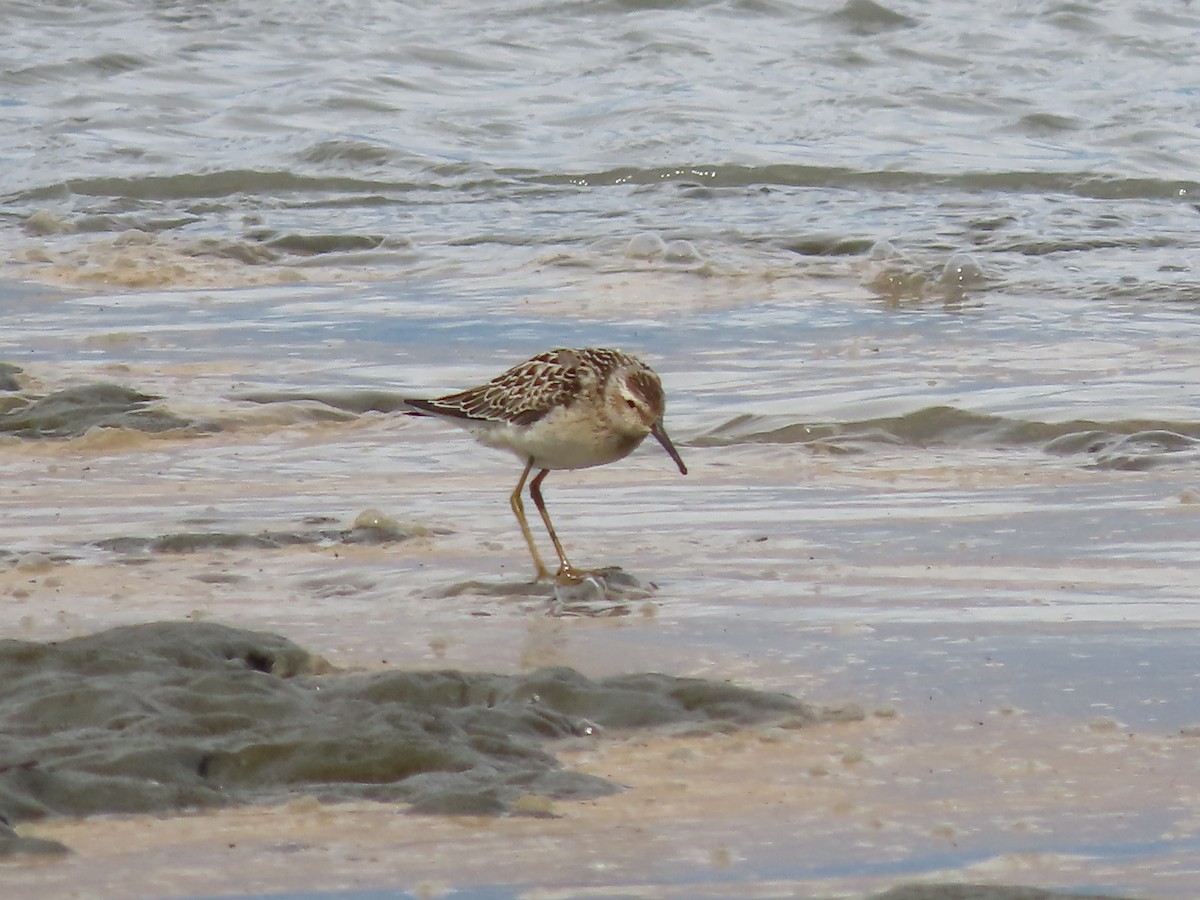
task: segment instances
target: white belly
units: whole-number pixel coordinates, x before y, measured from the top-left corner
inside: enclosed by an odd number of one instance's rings
[[[596,427],[588,419],[552,415],[529,426],[489,423],[473,423],[469,426],[478,441],[488,446],[512,452],[523,460],[533,459],[535,467],[545,469],[578,469],[606,464],[625,457],[642,442],[644,436],[623,435],[602,427]]]

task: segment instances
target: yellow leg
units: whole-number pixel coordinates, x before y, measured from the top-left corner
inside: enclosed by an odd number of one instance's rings
[[[510,497],[510,504],[536,566],[538,580],[548,579],[550,575],[543,562],[538,552],[526,518],[522,497],[522,493],[527,479],[533,467],[533,460],[529,459],[515,488]],[[535,479],[535,484],[545,473],[545,470]],[[540,502],[540,494],[534,498]],[[557,538],[555,544],[557,548]]]
[[[543,468],[530,484],[530,492],[558,555],[560,567],[556,576],[560,579],[570,581],[582,581],[583,575],[575,569],[568,560],[557,536],[547,511],[541,491],[541,484],[550,471]]]

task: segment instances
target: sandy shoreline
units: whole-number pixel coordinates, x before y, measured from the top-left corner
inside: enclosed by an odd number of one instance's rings
[[[301,389],[355,380],[337,369],[348,348],[333,344],[260,362],[223,357],[214,347],[185,364],[170,337],[154,359],[98,366],[76,360],[59,369],[26,363],[21,377],[33,393],[98,379],[165,396],[151,405],[219,429],[158,434],[98,427],[70,440],[0,439],[5,511],[0,530],[0,634],[45,642],[148,621],[212,622],[281,634],[345,670],[450,669],[512,673],[568,665],[592,677],[653,670],[783,692],[817,705],[860,704],[866,720],[785,731],[767,726],[707,737],[616,735],[554,750],[563,764],[627,786],[612,798],[549,804],[557,818],[422,818],[388,805],[292,803],[183,815],[22,823],[21,833],[62,841],[75,852],[65,858],[4,861],[0,879],[31,900],[87,895],[102,874],[107,897],[158,898],[373,887],[500,889],[581,897],[619,889],[636,896],[856,896],[916,880],[1032,885],[1157,900],[1190,898],[1200,867],[1194,751],[1200,715],[1193,667],[1195,563],[1188,552],[1200,507],[1187,466],[1102,471],[1028,447],[880,445],[860,454],[786,443],[706,444],[696,438],[722,419],[705,407],[712,352],[670,360],[683,411],[669,426],[692,472],[681,479],[658,448],[645,448],[620,465],[554,476],[546,491],[560,533],[578,564],[618,564],[656,589],[621,609],[553,616],[544,595],[528,589],[529,561],[505,500],[517,473],[511,459],[479,450],[456,430],[376,413],[352,415],[310,401],[253,405],[234,398],[257,383]],[[295,544],[156,552],[160,537],[190,533],[293,535]],[[372,508],[394,521],[404,539],[364,545],[329,538]],[[404,376],[415,380],[436,353],[425,347]]]
[[[871,609],[850,602],[839,622],[796,619],[783,633],[770,625],[773,590],[785,584],[819,610],[832,600],[813,588],[870,584],[900,607],[914,584],[879,560],[854,572],[798,555],[791,570],[780,569],[791,525],[747,512],[745,492],[720,492],[728,473],[702,466],[687,488],[727,524],[701,529],[677,527],[685,512],[654,526],[654,510],[675,504],[674,484],[652,458],[561,481],[564,530],[593,554],[618,555],[630,570],[662,582],[653,597],[618,617],[553,619],[538,596],[478,596],[457,583],[520,584],[525,560],[496,485],[507,480],[505,459],[486,457],[466,471],[422,435],[397,445],[391,424],[314,425],[259,447],[257,438],[130,439],[0,448],[15,510],[4,525],[5,542],[22,554],[0,576],[5,633],[25,639],[54,639],[130,622],[172,618],[214,621],[281,632],[342,666],[375,669],[403,667],[520,671],[547,664],[571,665],[591,674],[654,669],[788,691],[808,701],[863,703],[867,721],[786,732],[768,727],[704,738],[632,737],[559,750],[564,765],[611,778],[628,788],[612,798],[549,805],[558,819],[444,819],[407,816],[387,805],[320,806],[307,802],[182,816],[52,820],[21,825],[21,833],[63,841],[76,852],[58,861],[5,862],[3,880],[31,900],[87,895],[101,877],[108,897],[149,898],[399,886],[436,893],[440,886],[538,885],[564,897],[632,884],[637,896],[727,896],[731,879],[739,896],[855,895],[922,878],[1072,888],[1094,886],[1139,897],[1185,897],[1194,883],[1196,858],[1169,848],[1196,845],[1194,738],[1120,721],[1121,697],[1081,717],[1054,683],[1040,699],[951,641],[931,657],[921,634],[952,633],[954,626],[868,624]],[[390,545],[143,555],[133,564],[88,542],[111,535],[168,533],[191,521],[244,530],[325,513],[339,520],[384,493],[387,511],[424,529],[416,538]],[[696,590],[709,580],[692,570],[701,552],[729,579],[761,585],[758,613]],[[615,539],[586,510],[634,483],[638,499],[621,507],[634,543]],[[1111,857],[1104,848],[1128,839],[1112,823],[1140,821],[1158,828],[1145,851]],[[299,492],[287,473],[352,457],[358,469],[306,480]],[[431,456],[441,473],[435,494],[398,474]],[[738,574],[729,557],[757,543],[778,557]],[[1013,575],[993,566],[988,584],[1027,591],[1028,566],[1017,560]],[[961,473],[943,469],[902,476],[917,483],[962,482]],[[879,669],[889,645],[907,665],[931,658],[933,667]],[[1009,635],[1046,633],[1046,625],[1018,620]],[[734,628],[764,614],[767,637]],[[953,582],[966,591],[983,573],[960,569]],[[860,468],[846,489],[872,490]],[[988,683],[1009,686],[992,696],[970,693]],[[1060,844],[1065,830],[1073,852],[1034,847]],[[706,601],[733,618],[712,618]],[[742,483],[766,475],[741,470]],[[52,561],[56,546],[72,559]]]

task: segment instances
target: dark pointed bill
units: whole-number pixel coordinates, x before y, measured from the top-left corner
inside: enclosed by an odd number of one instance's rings
[[[660,422],[655,422],[651,427],[651,433],[658,441],[676,464],[681,474],[687,475],[688,471],[678,452],[668,436]]]

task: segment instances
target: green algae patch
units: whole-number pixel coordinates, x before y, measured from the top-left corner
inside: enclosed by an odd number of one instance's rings
[[[120,628],[56,643],[0,641],[0,816],[10,824],[51,816],[162,812],[284,800],[301,794],[325,801],[371,800],[404,803],[413,812],[451,814],[521,814],[519,798],[591,799],[620,789],[604,779],[563,769],[545,745],[568,736],[601,739],[604,730],[674,727],[726,730],[773,719],[795,728],[834,717],[786,695],[755,691],[728,684],[647,673],[592,680],[569,668],[549,668],[515,676],[456,671],[329,672],[329,664],[282,637],[206,623],[161,622]]]

